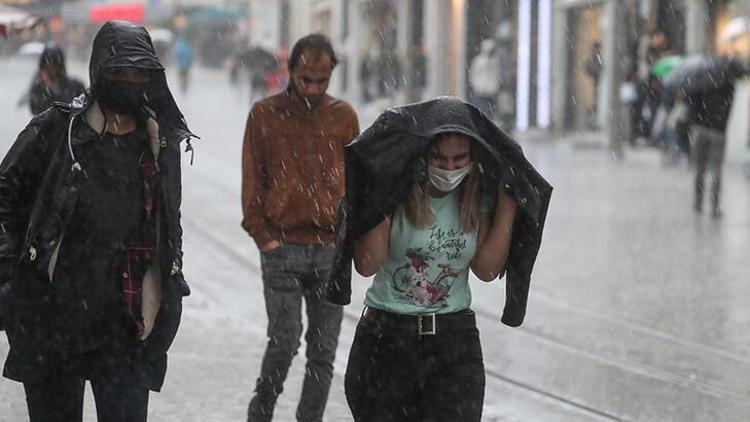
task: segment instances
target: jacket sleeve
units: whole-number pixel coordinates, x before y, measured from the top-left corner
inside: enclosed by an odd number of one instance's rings
[[[59,110],[52,109],[34,118],[29,124],[18,136],[0,165],[0,272],[0,283],[6,282],[14,264],[20,257],[23,238],[36,195],[51,158],[52,149],[51,135],[53,130],[46,123],[51,113],[59,113]]]
[[[30,89],[29,98],[29,102],[30,110],[32,114],[36,115],[42,112],[46,109],[45,104],[47,103],[46,98],[47,94],[42,83],[36,78]]]
[[[182,270],[183,252],[182,248],[181,203],[182,196],[181,181],[181,142],[167,142],[166,147],[162,149],[159,156],[160,172],[166,183],[166,188],[168,201],[174,203],[173,212],[166,227],[162,228],[162,235],[169,239],[169,247],[173,254],[170,268],[163,268],[161,272],[162,282],[162,293],[161,300],[152,331],[144,341],[140,342],[134,350],[133,369],[143,386],[154,391],[159,391],[163,382],[167,364],[167,353],[175,338],[181,321],[183,297],[190,295],[190,288],[184,277]]]
[[[183,231],[181,223],[182,179],[181,158],[180,148],[182,144],[175,142],[168,142],[167,147],[163,152],[171,157],[164,162],[169,163],[168,171],[171,173],[168,178],[170,182],[169,191],[173,198],[175,204],[173,220],[173,226],[169,229],[175,232],[169,237],[173,243],[172,246],[174,256],[169,271],[170,277],[178,294],[170,296],[174,299],[190,295],[190,288],[184,277],[182,272],[183,258]]]
[[[328,276],[326,295],[328,301],[334,304],[341,305],[348,305],[351,301],[351,288],[353,245],[349,231],[347,215],[350,211],[346,197],[339,202],[337,209],[335,230],[336,234],[335,253],[331,270]]]
[[[335,232],[336,238],[335,245],[336,249],[332,266],[328,278],[328,282],[326,294],[329,302],[339,305],[348,305],[351,301],[351,290],[353,243],[348,215],[352,212],[348,199],[352,194],[354,175],[350,161],[345,158],[345,196],[338,202],[336,213]],[[356,112],[351,107],[350,132],[346,144],[350,143],[360,135],[358,118]]]
[[[268,225],[265,219],[263,209],[265,190],[265,182],[266,176],[264,168],[263,156],[260,152],[262,147],[262,140],[258,138],[257,118],[259,111],[259,106],[255,105],[248,116],[243,142],[242,159],[242,187],[241,196],[243,212],[242,226],[253,239],[259,247],[275,239],[272,228]]]

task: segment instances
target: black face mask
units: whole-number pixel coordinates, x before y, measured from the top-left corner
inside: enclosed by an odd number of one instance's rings
[[[146,84],[138,82],[129,82],[102,78],[97,87],[97,98],[104,110],[113,112],[119,114],[129,114],[134,115],[138,114],[146,102],[145,92]]]

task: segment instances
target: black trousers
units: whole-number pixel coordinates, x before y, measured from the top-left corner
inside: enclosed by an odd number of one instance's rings
[[[146,422],[149,391],[138,383],[132,368],[130,354],[124,339],[110,340],[103,346],[90,352],[71,354],[49,354],[49,371],[38,380],[24,384],[30,418],[30,422],[80,422],[82,418],[83,401],[85,381],[90,381],[96,404],[97,418],[99,422]]]
[[[475,317],[473,311],[466,311],[466,318],[470,319],[470,327],[456,330],[443,330],[439,321],[435,327],[436,335],[418,336],[416,330],[398,328],[383,321],[368,319],[365,315],[359,322],[350,354],[345,379],[346,397],[355,421],[400,422],[416,421],[423,422],[446,421],[479,422],[481,418],[485,386],[485,375],[479,334],[475,324]]]

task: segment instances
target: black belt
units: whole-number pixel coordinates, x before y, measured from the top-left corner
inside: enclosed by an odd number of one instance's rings
[[[362,318],[379,323],[384,326],[394,329],[409,331],[421,336],[428,335],[434,335],[447,331],[456,331],[472,329],[476,327],[476,322],[475,313],[469,309],[453,313],[443,314],[430,313],[415,315],[404,315],[387,312],[376,308],[366,307],[362,314]]]

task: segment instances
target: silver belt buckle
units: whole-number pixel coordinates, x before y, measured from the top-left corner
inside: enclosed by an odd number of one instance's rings
[[[419,336],[430,335],[436,335],[436,322],[435,313],[429,313],[427,314],[421,314],[417,315],[418,334]],[[427,322],[425,325],[425,321]]]

